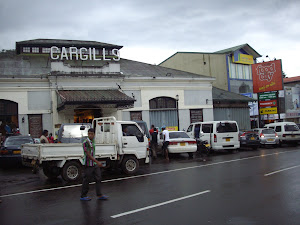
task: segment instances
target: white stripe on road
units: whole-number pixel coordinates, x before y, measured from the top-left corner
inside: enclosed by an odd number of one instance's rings
[[[280,170],[275,171],[264,175],[264,176],[268,176],[282,172],[288,170],[293,169],[299,167],[300,167],[300,165],[296,165],[298,166],[295,166],[287,168]]]
[[[172,203],[178,201],[179,201],[190,198],[210,192],[210,190],[206,190],[206,191],[201,192],[190,195],[175,199],[164,202],[157,204],[149,206],[134,210],[130,211],[129,211],[115,215],[111,216],[112,218],[116,218],[131,214],[146,210],[157,207]]]
[[[140,175],[127,177],[119,178],[108,180],[104,180],[102,181],[103,183],[110,182],[125,180],[138,178],[143,177],[168,173],[185,170],[197,168],[206,167],[216,165],[223,164],[240,161],[251,159],[258,158],[275,155],[298,151],[299,150],[293,150],[289,151],[286,151],[269,154],[256,156],[248,157],[240,159],[231,160],[213,163],[202,165],[197,166],[187,167],[176,169],[158,172]],[[71,185],[62,187],[43,189],[37,190],[19,193],[16,193],[4,195],[0,196],[0,197],[5,198],[3,197],[8,197],[21,195],[30,194],[42,192],[52,191],[70,188],[77,187],[81,186],[83,184],[78,184],[76,185]],[[95,184],[95,182],[94,182],[90,184]]]

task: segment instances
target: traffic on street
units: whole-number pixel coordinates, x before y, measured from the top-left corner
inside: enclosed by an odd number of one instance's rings
[[[187,154],[170,155],[169,161],[159,155],[156,159],[152,159],[150,164],[141,165],[137,175],[124,175],[119,168],[112,171],[103,171],[102,178],[102,189],[105,195],[109,196],[108,200],[97,200],[94,183],[90,184],[89,196],[93,200],[86,202],[80,200],[81,182],[66,182],[60,177],[53,179],[47,178],[41,170],[36,174],[32,174],[31,168],[19,166],[10,166],[0,169],[0,198],[2,202],[0,206],[0,224],[121,224],[298,224],[300,220],[299,208],[300,186],[300,166],[298,158],[300,157],[300,147],[284,146],[276,148],[260,148],[256,151],[246,149],[232,152],[222,151],[206,156],[201,156],[197,152],[192,160]]]

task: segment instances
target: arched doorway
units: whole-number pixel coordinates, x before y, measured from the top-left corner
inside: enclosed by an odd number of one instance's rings
[[[95,118],[101,117],[102,116],[102,112],[101,109],[96,106],[92,105],[84,105],[77,107],[74,111],[74,122],[77,123],[92,123],[92,120]]]
[[[156,127],[160,127],[164,126],[168,127],[173,130],[178,130],[178,104],[176,100],[176,99],[168,97],[158,97],[153,99],[152,98],[149,102],[150,108],[150,122],[151,126],[152,124]]]
[[[18,118],[18,103],[12,101],[1,99],[0,100],[0,124],[1,122],[0,128],[0,132],[4,137],[7,133],[7,132],[5,128],[6,125],[8,125],[12,132],[15,128],[17,128],[19,127]]]

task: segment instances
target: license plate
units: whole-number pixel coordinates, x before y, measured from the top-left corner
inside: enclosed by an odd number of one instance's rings
[[[180,146],[185,146],[185,143],[180,143]]]
[[[274,139],[267,139],[267,141],[274,141]]]
[[[210,144],[205,144],[206,147],[210,147]]]
[[[13,154],[21,154],[21,151],[19,150],[17,151],[13,151]]]
[[[98,161],[103,165],[101,166],[106,167],[106,161]]]
[[[226,142],[230,142],[230,138],[226,138]]]
[[[251,137],[251,140],[255,140],[255,138],[253,137]]]

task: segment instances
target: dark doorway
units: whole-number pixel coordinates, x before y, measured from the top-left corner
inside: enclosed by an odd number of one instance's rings
[[[14,129],[19,127],[18,118],[18,103],[12,101],[6,100],[1,99],[0,102],[0,125],[0,133],[4,136],[5,136],[7,132],[6,132],[5,127],[7,124],[10,128],[12,133]]]
[[[42,115],[40,114],[36,114],[34,115],[28,115],[29,125],[29,132],[31,136],[31,137],[35,138],[39,138],[42,134],[43,125],[42,122]]]

